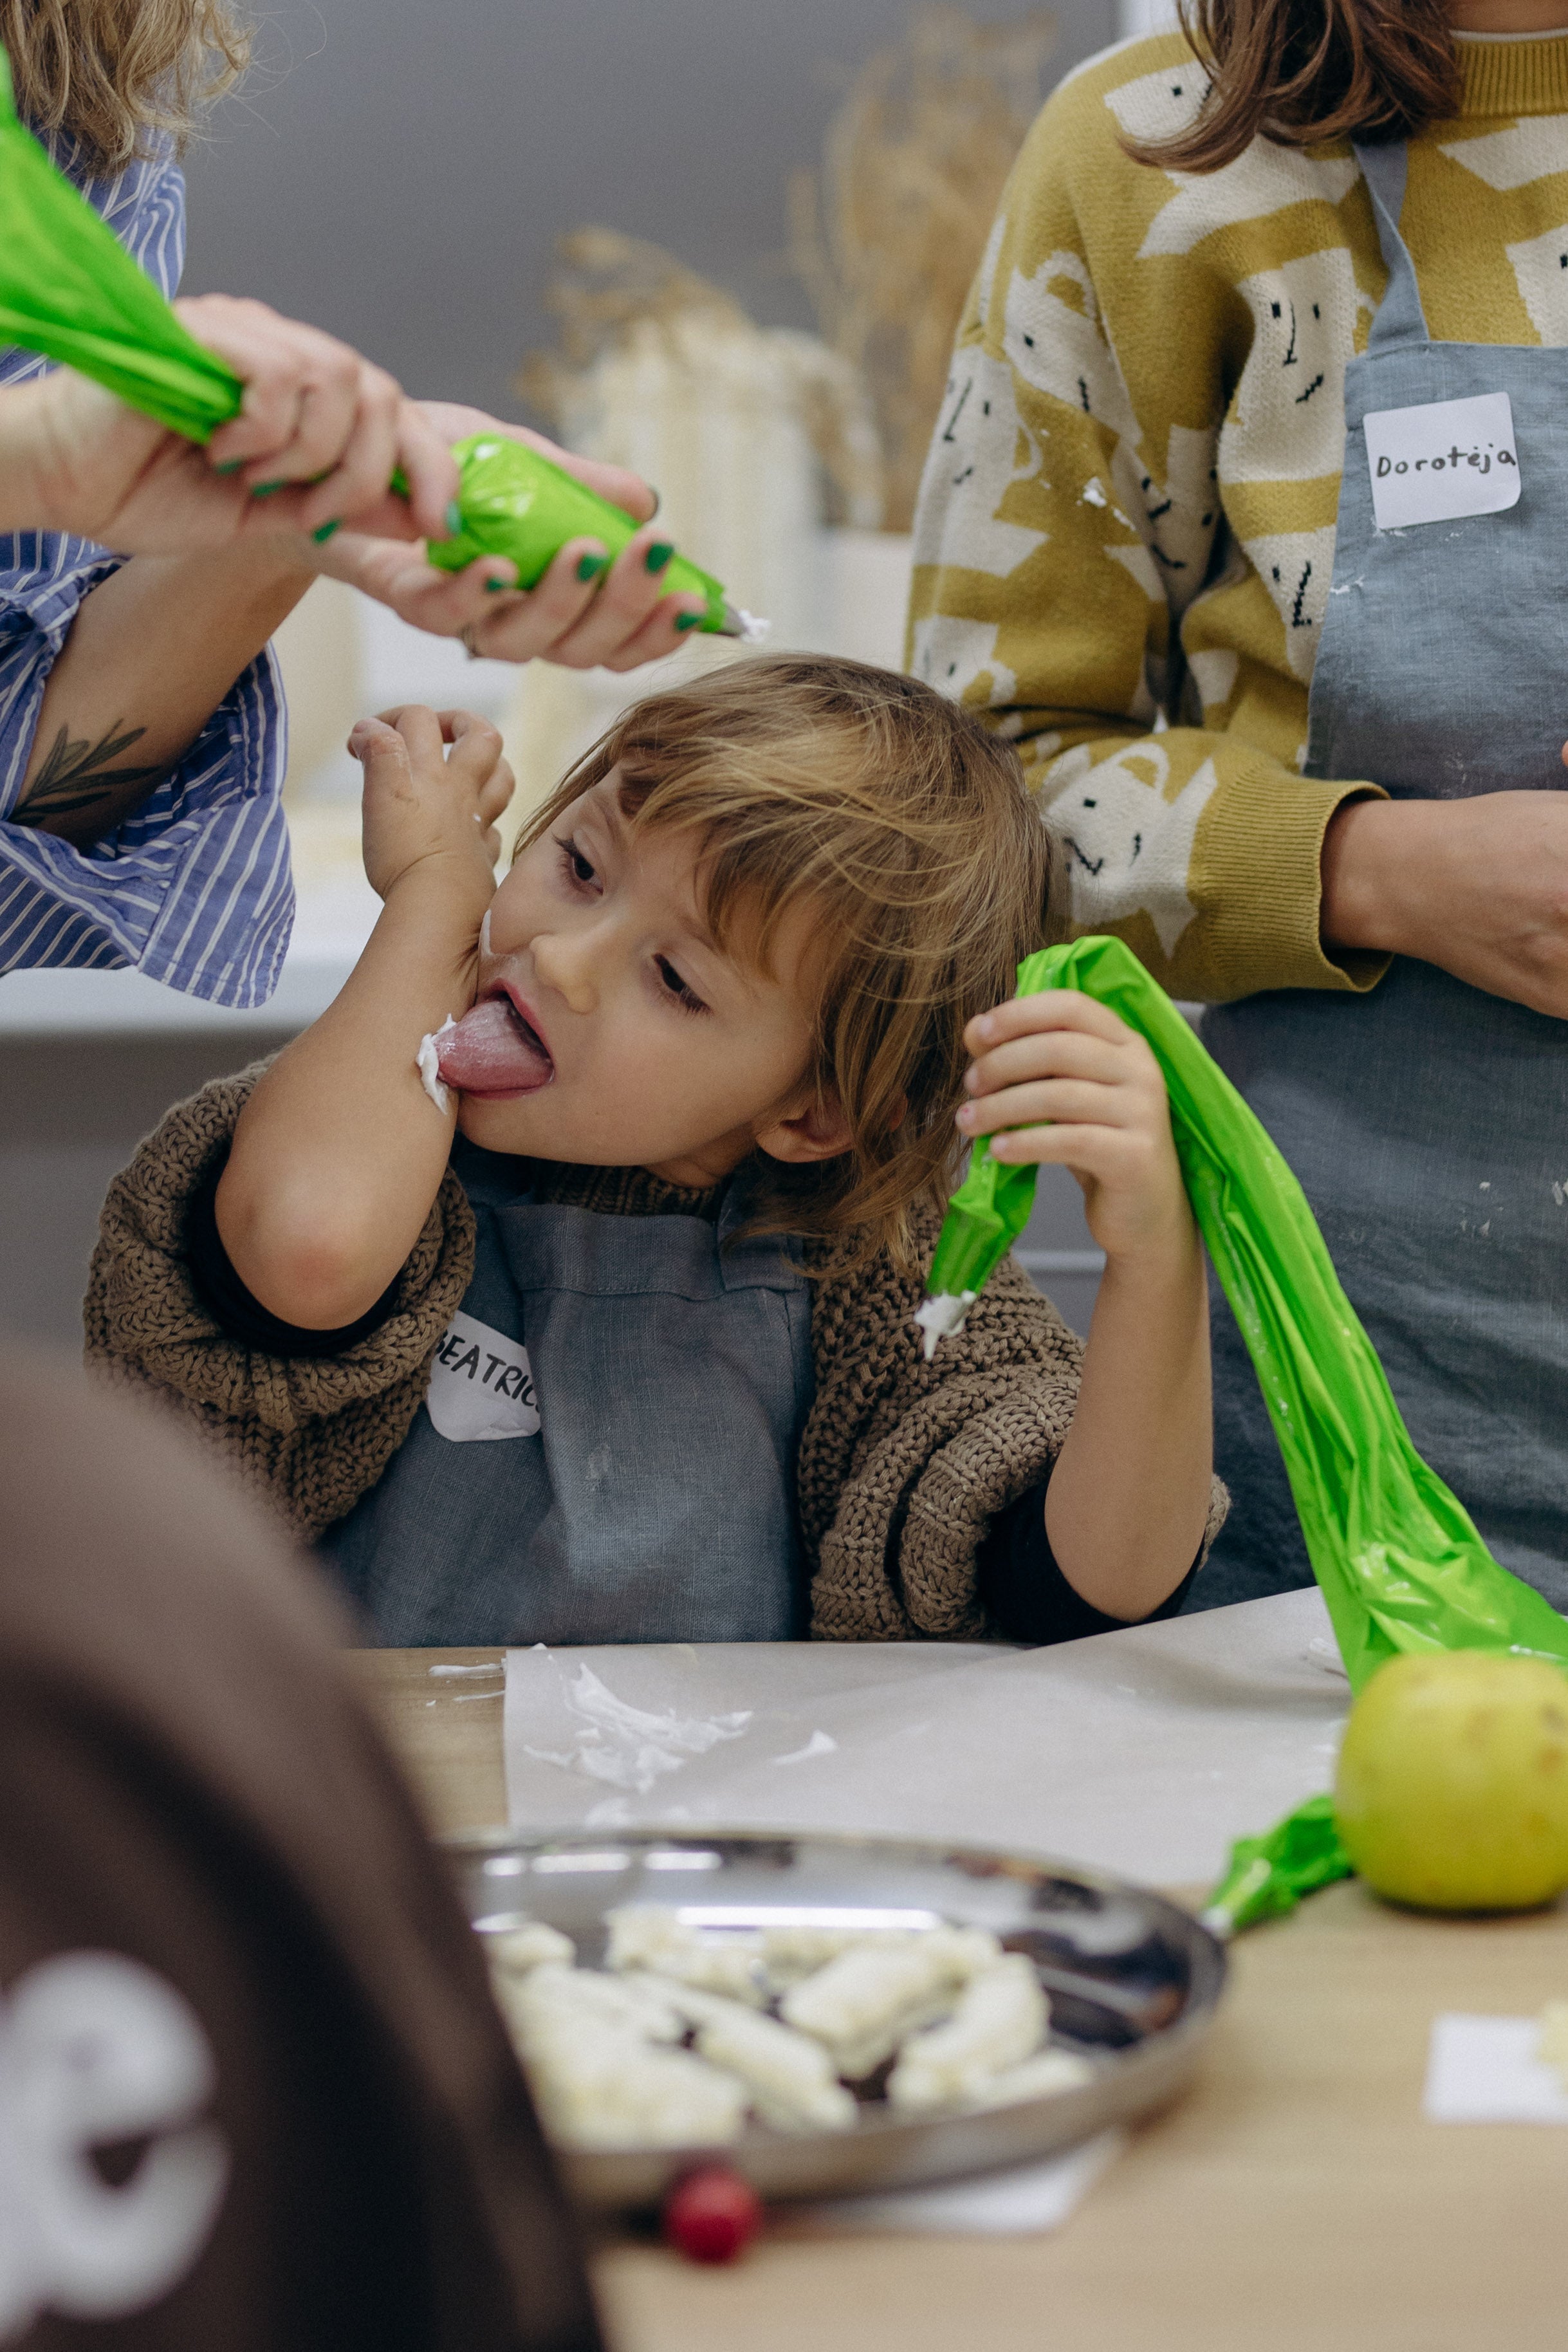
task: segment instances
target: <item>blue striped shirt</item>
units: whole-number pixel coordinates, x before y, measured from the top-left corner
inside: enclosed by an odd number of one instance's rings
[[[172,988],[231,1007],[252,1008],[274,994],[293,924],[294,897],[281,792],[287,760],[287,722],[281,679],[270,647],[238,679],[180,762],[126,822],[88,848],[5,821],[16,803],[30,759],[47,680],[82,600],[121,560],[90,543],[61,533],[0,534],[0,972],[27,967],[135,968]],[[70,142],[55,141],[51,152],[160,288],[171,295],[179,282],[185,250],[183,176],[166,148],[110,178],[90,179],[75,167]],[[13,349],[0,352],[0,383],[43,372],[43,360]]]

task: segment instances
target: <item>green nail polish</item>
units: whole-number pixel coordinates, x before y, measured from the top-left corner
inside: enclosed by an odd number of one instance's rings
[[[486,580],[484,584],[486,593],[504,593],[510,584],[503,579],[491,577]]]
[[[699,626],[704,616],[698,614],[682,613],[675,617],[674,626],[677,632],[686,632]]]
[[[662,572],[672,559],[675,551],[673,543],[655,541],[647,548],[645,555],[645,568],[651,573]]]
[[[252,496],[256,499],[266,499],[288,486],[283,481],[279,480],[257,486],[252,490]]]
[[[449,536],[455,537],[462,530],[463,521],[462,510],[458,503],[455,500],[449,503],[446,512],[447,531]]]
[[[606,567],[608,560],[605,556],[585,552],[579,560],[576,569],[577,576],[580,582],[587,583],[600,574]]]
[[[340,520],[332,520],[325,523],[314,530],[311,535],[314,541],[319,544],[326,543],[341,526]]]
[[[239,459],[235,459],[219,463],[214,469],[217,474],[224,477],[231,476],[239,470],[244,461]]]

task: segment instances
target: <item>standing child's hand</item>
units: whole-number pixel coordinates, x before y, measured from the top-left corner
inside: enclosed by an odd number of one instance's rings
[[[964,1082],[971,1098],[956,1114],[960,1130],[971,1139],[990,1136],[993,1156],[1007,1163],[1060,1163],[1071,1168],[1082,1188],[1090,1232],[1110,1259],[1130,1259],[1177,1246],[1190,1248],[1194,1231],[1171,1131],[1167,1096],[1159,1066],[1147,1043],[1098,1002],[1077,991],[1061,989],[1010,1000],[968,1024],[965,1043],[975,1058]]]
[[[495,890],[495,866],[501,846],[495,824],[512,797],[514,780],[499,732],[489,721],[465,710],[434,711],[414,704],[359,721],[349,739],[349,749],[363,766],[363,859],[368,878],[383,901],[412,874],[439,878],[458,905],[470,910],[476,932]]]

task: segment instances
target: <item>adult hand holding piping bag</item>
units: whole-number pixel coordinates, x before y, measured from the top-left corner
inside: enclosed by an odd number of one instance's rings
[[[19,84],[63,131],[58,155],[83,185],[75,188],[0,96],[0,190],[9,227],[0,266],[0,374],[8,403],[0,451],[19,457],[25,525],[51,522],[59,537],[0,551],[5,601],[25,624],[7,641],[0,756],[0,851],[14,877],[0,926],[0,965],[132,964],[163,982],[241,1007],[265,1002],[274,988],[293,916],[286,832],[279,800],[286,749],[280,685],[266,643],[325,562],[420,625],[465,635],[474,652],[630,664],[670,648],[700,618],[663,576],[674,552],[655,533],[625,550],[606,598],[596,594],[611,548],[569,547],[524,600],[514,564],[486,547],[452,579],[418,561],[406,541],[452,546],[458,474],[442,432],[478,426],[500,446],[532,438],[469,411],[431,416],[347,347],[250,304],[213,298],[177,319],[168,303],[183,254],[183,186],[170,152],[158,77],[182,61],[198,88],[218,34],[244,43],[220,8],[183,21],[176,8],[162,30],[172,46],[142,90],[129,52],[131,12],[95,22],[120,112],[94,146],[75,123],[62,63],[18,51]],[[552,456],[616,499],[616,551],[654,501],[635,478]],[[90,175],[152,138],[151,152],[118,177]],[[39,383],[43,358],[93,378]],[[113,833],[112,861],[81,856]],[[384,496],[393,471],[407,504]],[[114,415],[105,394],[142,413]]]

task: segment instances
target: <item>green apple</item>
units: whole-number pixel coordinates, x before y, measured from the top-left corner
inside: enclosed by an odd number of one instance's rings
[[[1398,1656],[1379,1670],[1355,1701],[1341,1749],[1335,1784],[1335,1814],[1344,1847],[1358,1873],[1383,1895],[1405,1905],[1443,1911],[1516,1910],[1542,1906],[1568,1889],[1568,1676],[1542,1660],[1470,1652]]]

